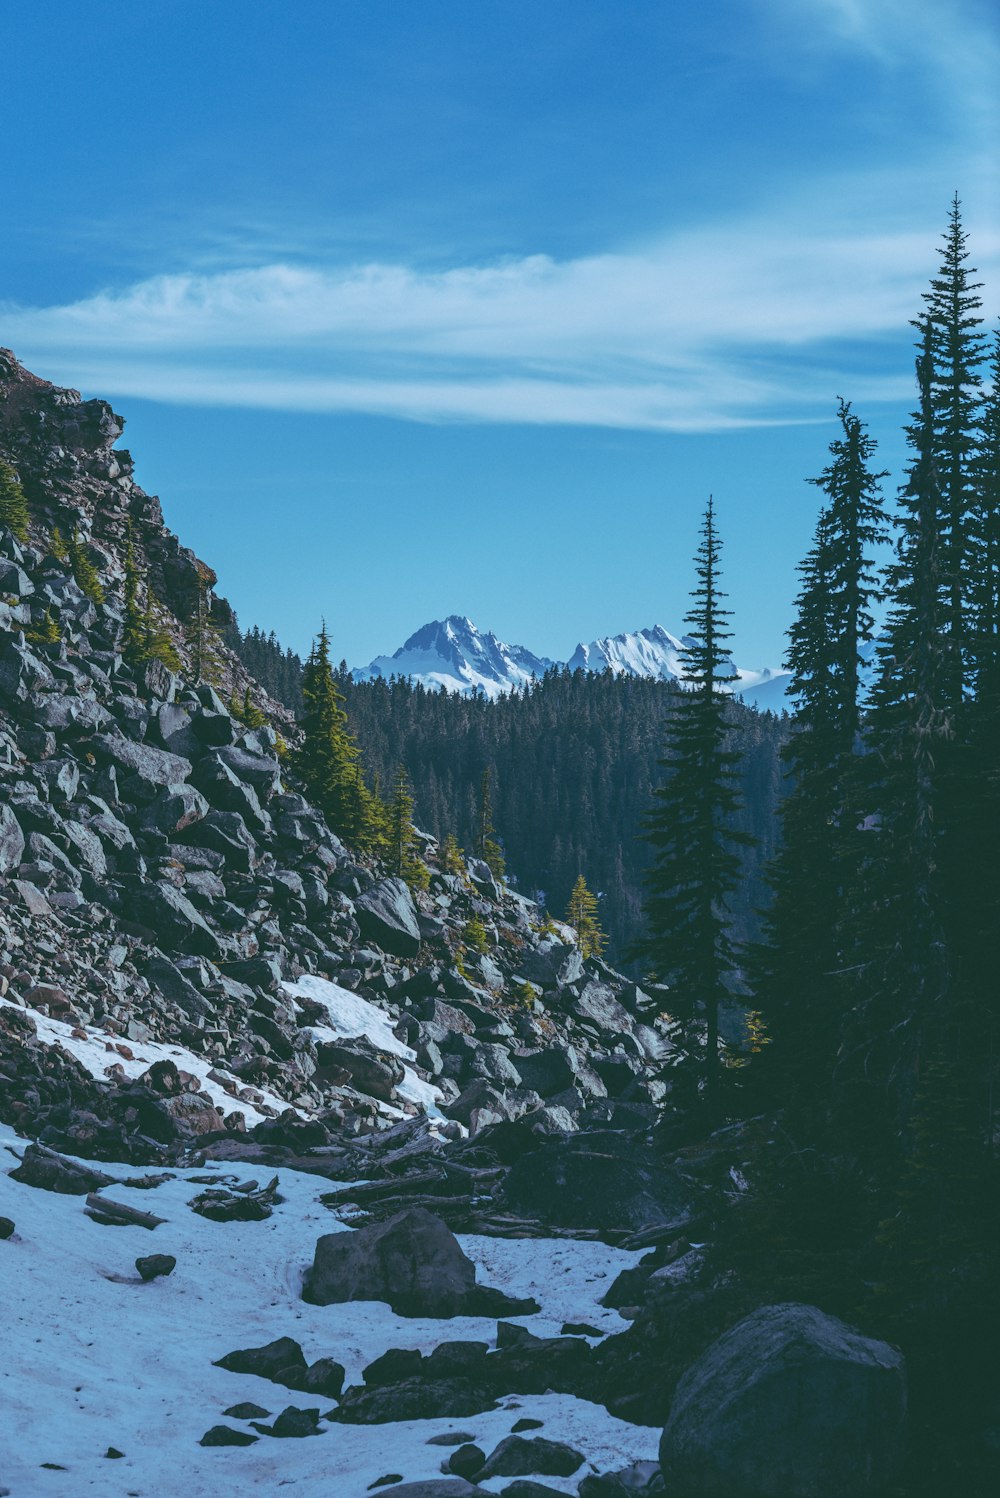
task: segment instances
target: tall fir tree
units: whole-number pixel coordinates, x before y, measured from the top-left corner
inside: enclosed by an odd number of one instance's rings
[[[942,590],[943,557],[947,549],[935,426],[934,334],[929,318],[923,324],[917,371],[919,406],[907,435],[915,456],[902,494],[898,558],[887,571],[891,605],[879,650],[879,670],[869,723],[868,790],[873,827],[868,834],[870,852],[855,896],[860,907],[858,926],[867,960],[850,1063],[851,1075],[873,1082],[879,1106],[889,1085],[888,1104],[904,1120],[913,1100],[924,1036],[945,1022],[944,1010],[951,985],[951,960],[947,945],[940,868],[943,823],[940,767],[955,733],[951,695],[958,641],[943,627],[948,605]]]
[[[787,1104],[794,1100],[812,1110],[823,1105],[837,1050],[843,1009],[850,1001],[841,973],[852,938],[844,925],[845,893],[855,882],[862,850],[858,774],[862,717],[861,673],[875,636],[874,608],[881,596],[874,558],[889,536],[879,483],[887,475],[870,467],[876,445],[849,404],[841,400],[838,410],[839,433],[830,446],[830,463],[813,482],[825,494],[812,547],[799,570],[802,579],[786,662],[796,703],[793,731],[782,754],[791,787],[781,809],[783,840],[769,873],[774,900],[765,918],[766,941],[756,954],[755,988],[771,1044],[762,1054],[758,1075],[770,1081],[772,1096]]]
[[[740,803],[737,768],[740,756],[730,745],[731,723],[723,686],[732,669],[725,643],[730,637],[720,585],[720,544],[711,497],[706,509],[695,560],[697,583],[686,620],[690,641],[683,653],[685,690],[679,695],[666,755],[660,763],[665,778],[656,791],[644,833],[654,852],[643,908],[647,931],[636,952],[650,963],[657,978],[671,987],[671,1011],[687,1023],[691,1058],[696,1061],[701,1094],[711,1116],[719,1111],[719,1010],[736,988],[737,956],[727,928],[727,914],[741,868],[736,848],[750,839],[732,824]],[[704,1024],[704,1045],[700,1052],[695,1037],[700,1022]]]
[[[397,767],[392,798],[388,806],[386,860],[392,873],[403,879],[413,891],[426,889],[429,883],[429,872],[419,853],[419,846],[413,823],[414,800],[411,786],[404,764]]]
[[[342,695],[335,681],[329,654],[329,636],[324,622],[315,641],[303,673],[304,715],[302,721],[303,739],[296,763],[311,795],[325,815],[332,830],[358,851],[372,851],[384,841],[384,819],[378,799],[366,786],[361,770],[359,749],[349,730]]]
[[[122,654],[129,665],[141,664],[147,657],[148,633],[143,609],[139,600],[140,572],[135,553],[133,528],[131,519],[127,522],[123,563],[123,611],[124,625],[122,639]]]
[[[12,465],[5,460],[0,459],[0,528],[8,529],[21,544],[27,544],[29,540],[29,511],[26,498],[16,472]]]
[[[199,564],[192,584],[189,610],[185,633],[192,677],[195,684],[217,684],[221,675],[218,629],[212,618],[208,579]]]
[[[75,580],[85,595],[94,603],[99,605],[104,602],[104,591],[96,566],[90,557],[75,525],[71,529],[67,545],[69,563]]]
[[[936,465],[940,512],[938,521],[939,551],[940,626],[947,636],[950,648],[943,660],[942,706],[954,716],[959,713],[974,670],[975,581],[980,549],[976,521],[977,428],[982,386],[981,368],[986,341],[980,314],[982,283],[972,279],[977,272],[969,265],[968,238],[962,224],[960,203],[956,193],[950,212],[939,271],[924,295],[932,364],[929,404],[932,424],[932,450]]]
[[[493,822],[492,771],[488,766],[483,772],[480,786],[475,847],[476,856],[483,860],[488,866],[496,879],[501,880],[505,877],[505,862],[502,849]]]

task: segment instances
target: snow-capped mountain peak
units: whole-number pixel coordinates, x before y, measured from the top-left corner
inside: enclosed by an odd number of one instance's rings
[[[354,673],[357,679],[406,677],[427,687],[466,693],[479,689],[492,698],[523,685],[557,663],[535,654],[523,646],[506,644],[491,632],[482,633],[468,617],[454,615],[424,625],[391,656],[380,656]],[[683,650],[693,642],[686,636],[679,637],[659,625],[579,644],[565,665],[569,670],[602,671],[662,680],[682,680],[684,676]],[[731,661],[729,675],[733,691],[749,701],[781,711],[788,674],[768,668],[753,670],[741,668]]]
[[[491,632],[482,633],[471,620],[464,616],[452,615],[444,619],[430,622],[417,631],[391,656],[377,656],[368,666],[355,672],[356,679],[407,677],[428,687],[467,693],[479,688],[488,696],[495,697],[543,674],[553,663],[518,645],[508,645]]]

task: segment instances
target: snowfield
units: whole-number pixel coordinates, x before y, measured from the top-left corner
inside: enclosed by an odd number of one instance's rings
[[[540,1434],[575,1445],[588,1459],[572,1479],[544,1478],[550,1486],[574,1494],[584,1474],[656,1458],[659,1431],[618,1421],[599,1406],[564,1395],[513,1396],[494,1411],[458,1420],[439,1419],[372,1426],[329,1425],[318,1438],[280,1440],[265,1436],[248,1448],[201,1448],[198,1439],[215,1423],[250,1429],[222,1411],[248,1399],[277,1415],[286,1405],[329,1407],[330,1402],[211,1366],[223,1354],[288,1335],[300,1342],[308,1361],[329,1354],[347,1367],[347,1384],[359,1382],[362,1368],[391,1346],[430,1349],[455,1338],[495,1342],[495,1321],[478,1318],[408,1320],[373,1302],[317,1307],[298,1298],[319,1235],[345,1228],[318,1198],[337,1184],[300,1172],[280,1171],[281,1203],[264,1223],[213,1223],[193,1213],[187,1203],[200,1189],[191,1175],[265,1179],[270,1172],[228,1162],[184,1170],[152,1192],[109,1186],[104,1194],[168,1219],[157,1229],[100,1226],[84,1214],[82,1198],[56,1195],[9,1179],[26,1142],[0,1125],[0,1213],[15,1220],[16,1234],[0,1245],[0,1315],[2,1319],[0,1489],[12,1498],[103,1496],[107,1498],[226,1498],[291,1489],[307,1498],[361,1498],[376,1479],[394,1470],[410,1481],[437,1476],[447,1450],[426,1444],[430,1435],[467,1429],[488,1454],[523,1414],[545,1421]],[[606,1334],[624,1329],[622,1318],[597,1303],[615,1276],[642,1256],[591,1242],[461,1237],[484,1282],[541,1302],[542,1314],[518,1319],[539,1335],[557,1335],[564,1320],[587,1321]],[[175,1254],[178,1265],[171,1276],[143,1285],[133,1266],[137,1255]],[[144,1168],[103,1165],[122,1180],[147,1173]],[[484,1486],[498,1492],[510,1479],[495,1479]],[[121,1460],[106,1457],[109,1446],[123,1453]]]

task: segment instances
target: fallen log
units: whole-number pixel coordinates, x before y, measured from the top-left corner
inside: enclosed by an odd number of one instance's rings
[[[106,1225],[127,1226],[138,1226],[151,1230],[166,1221],[150,1213],[113,1201],[97,1192],[92,1192],[86,1198],[84,1211],[93,1219]]]

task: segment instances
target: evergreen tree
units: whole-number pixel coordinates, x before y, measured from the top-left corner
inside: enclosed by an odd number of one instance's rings
[[[493,824],[492,787],[492,773],[488,766],[483,772],[480,789],[475,847],[477,856],[486,863],[497,880],[502,880],[505,875],[505,862],[502,849],[496,835],[496,830]]]
[[[69,549],[59,527],[54,526],[50,540],[50,549],[54,557],[61,562],[66,563],[69,557]]]
[[[217,684],[221,674],[221,664],[218,651],[218,630],[212,619],[208,583],[206,576],[199,567],[193,583],[190,610],[185,634],[188,648],[192,679],[196,685],[202,683]]]
[[[429,872],[419,854],[413,823],[414,799],[405,767],[401,763],[397,769],[393,795],[388,812],[388,840],[387,861],[392,873],[403,879],[413,891],[426,889],[429,882]]]
[[[574,884],[565,918],[566,922],[576,929],[579,948],[584,956],[601,956],[606,939],[599,922],[597,898],[588,887],[581,873]]]
[[[722,686],[732,667],[724,642],[729,638],[719,582],[720,545],[711,497],[705,513],[696,560],[697,585],[692,595],[695,605],[686,617],[691,642],[683,652],[686,689],[679,697],[667,754],[660,764],[667,777],[656,791],[644,834],[654,851],[654,861],[647,877],[644,910],[648,933],[636,950],[651,963],[657,979],[674,987],[680,1014],[688,1023],[690,1054],[695,1055],[694,1022],[704,1016],[705,1041],[700,1073],[704,1100],[712,1114],[718,1109],[719,1007],[732,994],[736,981],[736,955],[727,931],[726,914],[740,874],[736,847],[747,839],[732,824],[740,801],[736,769],[740,755],[727,746],[731,728]]]
[[[180,673],[184,664],[168,629],[163,622],[160,616],[158,601],[147,584],[146,599],[142,619],[143,636],[142,653],[142,661],[157,660],[173,673]]]
[[[71,531],[68,543],[68,559],[75,581],[87,597],[94,603],[100,606],[104,601],[104,592],[97,569],[81,541],[75,525]]]
[[[379,801],[366,786],[360,768],[358,746],[349,731],[342,695],[335,682],[329,655],[329,636],[324,622],[304,669],[303,686],[305,711],[302,723],[303,741],[297,759],[297,765],[312,798],[323,811],[332,830],[358,851],[369,851],[378,844],[384,834],[384,824]]]
[[[782,754],[792,787],[781,809],[784,839],[769,875],[775,901],[765,919],[767,944],[757,952],[755,987],[772,1044],[762,1059],[777,1098],[787,1103],[793,1090],[810,1109],[820,1106],[839,1042],[840,1014],[848,998],[840,978],[848,935],[842,921],[845,891],[855,882],[861,850],[858,774],[861,721],[861,669],[874,637],[873,606],[881,598],[872,553],[889,539],[879,486],[886,473],[871,471],[870,462],[876,446],[847,402],[839,402],[840,435],[830,444],[830,463],[813,482],[827,498],[819,516],[813,546],[799,570],[802,579],[786,662],[797,703],[793,732]]]
[[[872,1079],[880,1093],[892,1076],[892,1104],[904,1117],[911,1106],[924,1034],[945,1021],[941,1009],[949,989],[949,967],[939,868],[942,824],[939,762],[954,734],[954,723],[945,706],[953,676],[947,665],[959,649],[956,640],[941,626],[948,607],[941,588],[942,557],[946,552],[935,429],[934,333],[928,318],[924,324],[917,370],[919,408],[907,433],[915,456],[902,495],[898,560],[888,569],[892,604],[879,654],[880,675],[874,692],[870,726],[870,798],[877,829],[870,834],[871,855],[856,897],[862,911],[857,921],[867,950],[867,1001],[859,1005],[852,1060],[852,1073]]]
[[[26,631],[26,639],[31,643],[43,646],[50,646],[57,645],[61,639],[61,632],[58,623],[54,617],[51,608],[46,608],[44,615],[40,623]]]
[[[951,646],[943,661],[942,706],[954,716],[959,712],[974,667],[971,638],[975,619],[974,591],[979,559],[975,520],[976,504],[977,423],[982,381],[980,371],[986,339],[982,331],[980,283],[972,280],[976,270],[968,266],[967,236],[962,226],[960,204],[956,194],[949,217],[939,272],[924,295],[930,332],[932,452],[936,464],[940,511],[938,519],[939,553],[940,624]]]
[[[12,465],[5,460],[0,459],[0,528],[8,529],[21,544],[27,544],[29,540],[29,512],[27,502],[16,472]]]
[[[461,875],[465,873],[465,863],[463,851],[459,846],[453,833],[448,833],[441,849],[440,861],[443,872],[450,875]]]
[[[148,659],[148,627],[144,611],[139,601],[140,574],[135,555],[133,531],[130,519],[126,529],[126,539],[124,559],[123,607],[124,625],[122,640],[122,655],[129,665],[138,665]]]

